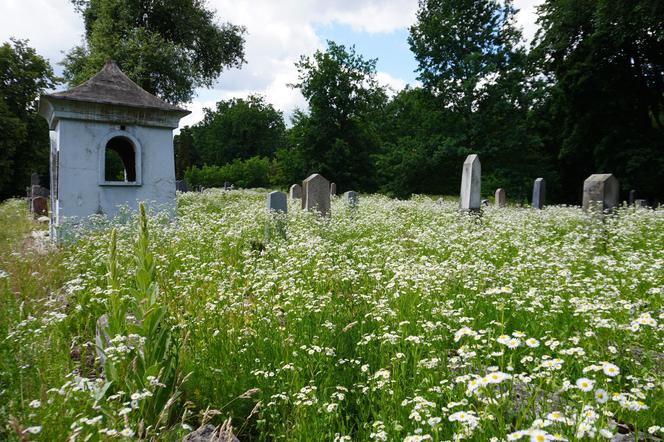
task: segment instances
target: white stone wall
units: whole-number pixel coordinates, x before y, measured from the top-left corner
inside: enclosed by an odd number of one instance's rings
[[[68,220],[72,221],[97,213],[103,213],[109,217],[116,216],[119,207],[125,205],[135,209],[140,201],[145,201],[149,207],[173,211],[175,204],[175,178],[172,130],[169,128],[126,125],[123,132],[120,128],[120,124],[102,122],[61,119],[57,127],[59,143],[59,176],[56,226]],[[103,155],[107,140],[113,135],[126,134],[140,143],[140,157],[137,161],[137,169],[140,168],[140,184],[103,185]]]

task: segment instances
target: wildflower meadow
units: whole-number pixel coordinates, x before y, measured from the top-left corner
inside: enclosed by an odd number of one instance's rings
[[[523,441],[660,440],[664,438],[664,211],[623,206],[607,216],[590,216],[577,207],[554,206],[543,209],[485,207],[481,215],[459,214],[456,201],[437,202],[421,195],[403,202],[376,195],[361,195],[357,207],[349,208],[341,198],[334,198],[329,219],[299,209],[299,201],[290,202],[288,215],[268,214],[265,209],[265,192],[250,190],[178,194],[176,219],[158,213],[128,214],[111,222],[100,219],[57,247],[42,244],[23,202],[12,200],[0,205],[0,440],[21,441],[179,440],[203,424],[226,425],[240,441],[507,441]],[[98,332],[101,316],[106,317],[106,338]]]

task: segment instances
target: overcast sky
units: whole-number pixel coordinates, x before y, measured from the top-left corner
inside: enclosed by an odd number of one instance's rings
[[[217,17],[221,20],[245,26],[247,30],[245,51],[247,63],[239,70],[231,70],[222,74],[214,88],[198,90],[193,102],[185,106],[193,112],[182,121],[182,125],[192,125],[202,118],[203,107],[213,107],[218,100],[234,97],[244,97],[252,93],[262,94],[288,117],[296,107],[306,108],[306,104],[297,90],[290,89],[287,85],[296,81],[297,75],[294,65],[301,54],[312,54],[315,50],[324,48],[327,39],[348,45],[355,44],[357,51],[367,58],[378,58],[378,80],[396,90],[416,82],[415,61],[406,41],[409,26],[414,22],[418,0],[209,0],[208,5],[217,11]],[[3,43],[11,36],[30,40],[30,44],[41,55],[49,59],[58,73],[62,68],[56,64],[64,58],[62,53],[82,41],[83,23],[69,0],[3,0],[0,18],[0,38]],[[520,11],[517,18],[526,38],[531,39],[535,31],[535,7],[543,0],[515,0],[515,5]]]

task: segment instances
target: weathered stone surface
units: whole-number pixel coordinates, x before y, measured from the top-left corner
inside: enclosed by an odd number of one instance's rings
[[[268,211],[272,212],[276,212],[287,213],[288,204],[287,203],[287,197],[286,193],[278,191],[274,191],[267,194],[267,207]]]
[[[330,184],[330,195],[332,196],[336,196],[337,194],[337,189],[336,182],[335,184],[334,182]]]
[[[233,433],[231,429],[224,426],[220,427],[216,427],[210,424],[206,424],[183,438],[181,442],[240,442],[238,438]]]
[[[176,183],[176,190],[182,192],[189,192],[189,188],[187,184],[184,180],[177,180]]]
[[[50,219],[48,216],[41,216],[37,218],[37,221],[40,223],[49,223]]]
[[[634,202],[635,207],[640,208],[646,208],[648,207],[648,203],[646,199],[635,199]]]
[[[39,196],[32,199],[32,211],[36,217],[44,216],[48,215],[48,200],[44,197]]]
[[[498,188],[495,192],[495,206],[499,208],[502,208],[506,206],[506,193],[504,189],[502,188]]]
[[[460,211],[466,211],[479,210],[481,203],[480,193],[481,189],[481,166],[479,158],[477,154],[468,155],[463,165],[460,195]]]
[[[618,205],[619,197],[619,181],[611,174],[593,174],[584,181],[583,194],[583,210],[597,210],[602,211],[612,209]]]
[[[546,183],[544,179],[540,177],[535,180],[533,187],[532,199],[531,204],[533,208],[538,209],[543,209],[545,204],[546,192]]]
[[[343,194],[344,201],[345,200],[346,201],[348,205],[352,208],[356,207],[359,201],[359,196],[357,192],[353,191],[348,191]]]
[[[95,336],[96,352],[102,366],[104,365],[106,357],[103,351],[110,343],[110,337],[108,332],[109,324],[108,318],[107,314],[102,314],[104,315],[100,316],[96,323],[96,332]]]
[[[636,199],[637,194],[636,191],[637,190],[631,189],[628,195],[628,205],[630,205],[630,206],[634,204]]]
[[[36,197],[43,197],[47,198],[50,196],[50,192],[48,188],[43,187],[39,185],[32,185],[31,188],[31,195],[33,198]]]
[[[313,174],[303,181],[303,208],[310,211],[315,211],[324,216],[328,216],[330,213],[330,186],[329,181],[319,174]]]
[[[292,199],[298,199],[302,198],[302,187],[298,184],[294,184],[290,187],[289,191],[291,200]]]

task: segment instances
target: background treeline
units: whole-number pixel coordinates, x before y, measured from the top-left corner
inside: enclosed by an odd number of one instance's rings
[[[307,112],[296,112],[288,129],[280,113],[260,97],[220,102],[199,125],[185,129],[177,139],[178,173],[195,185],[232,180],[241,163],[255,157],[270,158],[264,177],[253,176],[252,183],[286,186],[299,181],[311,173],[320,172],[344,190],[380,191],[404,198],[412,193],[456,194],[459,188],[461,165],[467,153],[479,153],[483,167],[483,193],[490,194],[498,187],[506,188],[511,199],[529,198],[534,177],[546,177],[551,201],[579,203],[583,179],[595,172],[612,172],[620,179],[624,193],[636,188],[640,196],[662,199],[664,190],[664,3],[658,1],[617,2],[590,0],[545,2],[539,11],[540,30],[531,46],[526,47],[516,26],[511,2],[421,0],[416,23],[410,29],[409,44],[418,62],[419,85],[390,94],[376,82],[376,60],[367,60],[348,48],[329,42],[327,49],[300,59],[298,88],[310,104]],[[204,165],[222,167],[216,175]]]
[[[485,0],[420,0],[417,20],[411,28],[408,43],[418,63],[419,86],[389,92],[376,81],[376,60],[366,59],[350,48],[329,41],[326,49],[301,58],[296,65],[300,76],[292,87],[299,90],[308,102],[307,111],[297,110],[288,120],[261,96],[220,101],[199,124],[183,129],[175,139],[177,175],[193,185],[216,186],[228,180],[239,186],[288,186],[317,171],[338,184],[339,191],[351,189],[406,197],[413,193],[458,194],[462,161],[469,152],[481,155],[484,195],[490,195],[498,187],[506,188],[509,199],[524,200],[530,195],[534,177],[546,177],[549,201],[579,204],[582,182],[590,173],[612,172],[620,179],[624,198],[629,189],[636,189],[640,198],[664,199],[664,3],[659,0],[611,1],[607,0],[545,1],[538,11],[539,31],[530,46],[524,43],[511,1]],[[89,46],[76,48],[69,53],[67,72],[89,72],[103,50],[121,60],[124,49],[90,25]],[[191,96],[192,85],[204,84],[209,78],[193,78],[181,94],[177,92],[178,76],[170,83],[166,67],[158,79],[138,78],[145,88],[174,102]],[[242,29],[227,25],[215,36],[235,35],[225,65],[242,64]],[[89,11],[81,1],[87,20],[108,25],[100,5]],[[120,67],[132,72],[131,58]],[[156,32],[164,26],[150,25]],[[131,3],[137,0],[114,0]]]

